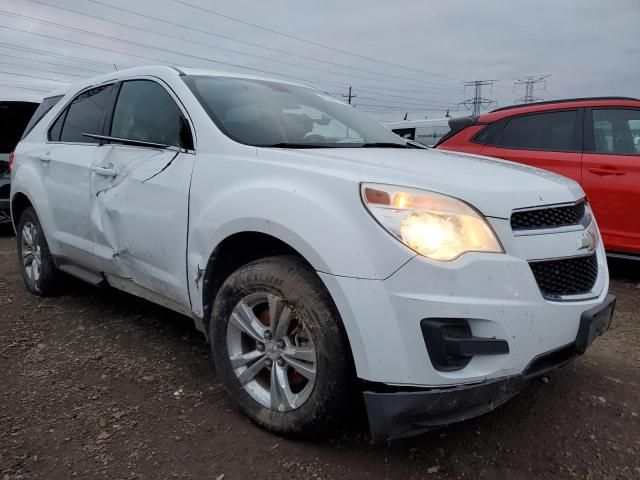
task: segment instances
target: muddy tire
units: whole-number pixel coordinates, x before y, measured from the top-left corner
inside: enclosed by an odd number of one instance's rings
[[[212,353],[220,380],[230,396],[245,415],[257,424],[277,434],[300,438],[314,438],[333,432],[343,420],[351,405],[353,370],[348,343],[337,309],[316,273],[295,256],[274,256],[249,263],[232,273],[222,285],[214,301],[210,327]]]
[[[60,271],[56,268],[38,217],[33,208],[28,208],[22,214],[18,223],[16,232],[18,259],[20,268],[25,284],[32,293],[41,296],[55,295],[60,292],[62,276]]]

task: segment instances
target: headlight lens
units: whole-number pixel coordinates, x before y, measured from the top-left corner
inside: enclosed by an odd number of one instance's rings
[[[451,261],[468,252],[482,252],[505,253],[495,234],[482,215],[469,205],[458,199],[437,193],[400,187],[374,184],[362,184],[361,191],[363,203],[376,220],[387,230],[411,249],[428,258],[440,261]]]

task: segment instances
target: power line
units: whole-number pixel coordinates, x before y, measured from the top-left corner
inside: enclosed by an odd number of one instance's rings
[[[10,49],[11,48],[28,53],[54,58],[60,58],[67,59],[82,63],[94,63],[98,65],[103,65],[112,71],[113,64],[102,62],[95,62],[78,57],[74,57],[63,55],[54,54],[40,49],[23,47],[15,44],[0,42],[0,48]],[[376,95],[379,97],[388,97],[408,100],[415,102],[420,102],[425,101],[430,102],[447,104],[448,103],[426,98],[421,98],[385,93],[381,91],[359,88],[360,91]],[[95,70],[84,67],[68,66],[59,65],[60,66],[61,67],[100,74],[108,73],[109,72]],[[0,55],[8,56],[34,62],[45,63],[52,65],[58,65],[50,62],[45,62],[39,59],[33,59],[22,56],[14,56],[4,53],[0,53]],[[341,92],[332,94],[337,97],[342,97]],[[101,48],[86,44],[87,47],[100,49]],[[362,97],[360,98],[375,99],[371,97]],[[307,81],[311,83],[316,83],[309,79]],[[396,102],[399,103],[410,103],[408,102]]]
[[[88,32],[88,35],[104,37],[141,47],[184,57],[188,57],[204,61],[261,73],[301,81],[312,84],[330,85],[336,87],[343,87],[343,84],[321,80],[313,79],[270,71],[222,61],[169,49],[158,47],[151,45],[123,40],[114,37]],[[130,52],[101,47],[81,42],[29,30],[6,26],[0,26],[2,28],[12,30],[55,40],[105,51],[162,63],[167,64],[184,67],[193,67],[182,63],[172,62],[154,57],[136,54]],[[387,88],[387,90],[403,92],[407,90]],[[377,93],[371,87],[368,92]]]
[[[440,110],[444,110],[446,107],[438,106],[418,106],[414,107],[402,106],[387,106],[372,104],[365,104],[359,103],[356,108],[364,110],[396,111],[394,110],[417,112],[417,111]]]
[[[92,3],[133,15],[192,31],[218,38],[274,52],[325,64],[358,71],[397,79],[401,79],[431,85],[431,88],[450,89],[455,89],[455,87],[449,84],[427,81],[385,73],[378,72],[367,69],[324,60],[279,49],[247,41],[182,24],[151,15],[144,14],[96,0],[86,0]],[[96,16],[73,9],[52,5],[39,0],[28,0],[34,3],[48,6],[52,8],[68,11],[107,22],[117,24],[138,30],[145,31],[175,38],[192,43],[201,43],[195,41],[169,35],[164,32],[158,32],[138,26],[133,26]],[[222,49],[224,48],[208,44],[203,44],[209,47]],[[241,52],[243,54],[256,56],[248,53]],[[301,66],[304,68],[314,68],[310,67]],[[270,57],[268,60],[273,61]]]
[[[33,53],[37,55],[46,56],[54,58],[60,58],[73,61],[80,63],[84,63],[100,65],[112,65],[103,62],[99,62],[93,61],[86,59],[81,59],[77,57],[60,54],[48,53],[44,50],[26,47],[19,45],[4,42],[0,42],[0,46],[3,48],[11,48],[15,50],[24,51],[28,53]],[[86,70],[88,71],[92,71],[96,73],[106,73],[94,70]]]
[[[40,68],[31,66],[12,63],[6,62],[0,58],[0,65],[4,66],[24,68],[25,69],[42,71],[55,74],[71,76],[83,78],[87,78],[87,75],[81,75],[64,72],[53,70]]]
[[[524,85],[525,89],[523,97],[516,99],[515,102],[527,103],[531,103],[535,101],[542,100],[541,98],[534,97],[534,89],[537,84],[543,84],[543,91],[546,86],[546,79],[552,75],[547,73],[547,75],[537,76],[533,75],[520,78],[514,78],[514,82],[513,91],[515,92],[517,87]]]
[[[17,74],[12,72],[0,71],[0,74],[4,74],[9,75],[22,77],[39,79],[42,80],[67,84],[68,84],[72,83],[70,82],[59,80],[52,79],[44,77],[36,76],[25,74]]]
[[[465,82],[464,84],[465,92],[467,87],[473,87],[474,91],[474,96],[458,104],[472,111],[472,116],[478,116],[481,110],[490,105],[497,104],[495,100],[482,97],[482,87],[491,85],[498,80],[473,80],[475,81]]]
[[[452,104],[446,105],[419,104],[405,105],[386,104],[372,103],[366,103],[358,102],[359,107],[365,106],[387,108],[391,108],[406,109],[411,107],[419,109],[426,109],[433,108],[444,109],[452,106]]]
[[[0,83],[0,86],[4,87],[21,89],[26,90],[32,91],[47,92],[52,91],[50,90],[52,89],[27,87],[23,85],[8,84],[4,83]]]
[[[8,54],[4,52],[0,52],[0,58],[3,57],[15,58],[20,60],[36,62],[40,64],[46,64],[56,66],[61,68],[65,68],[84,71],[101,74],[106,73],[100,71],[94,70],[90,70],[80,67],[63,65],[51,62],[47,62],[39,59],[35,59],[25,58],[24,56],[12,55]],[[0,44],[0,48],[5,48],[7,47],[2,47]]]
[[[415,99],[416,101],[410,102],[394,100],[394,104],[407,105],[416,105],[416,102],[426,101],[427,102],[432,102],[435,104],[441,104],[444,106],[451,106],[453,102],[444,102],[431,100],[424,98],[422,99]],[[378,97],[359,96],[360,99],[377,101],[382,100]],[[383,102],[386,99],[382,99]]]
[[[174,2],[200,10],[223,18],[285,37],[340,53],[352,56],[370,61],[424,74],[452,80],[461,81],[457,78],[413,68],[402,65],[384,61],[341,49],[317,42],[309,40],[256,24],[234,17],[227,15],[196,5],[190,3],[183,0],[173,0]],[[95,0],[90,0],[96,3]]]
[[[125,23],[119,22],[113,20],[103,19],[99,17],[63,7],[54,6],[38,0],[29,0],[35,3],[42,4],[58,9],[71,12],[88,17],[139,31],[143,31],[157,35],[166,38],[173,38],[178,40],[233,53],[271,62],[275,62],[285,64],[291,66],[325,72],[331,74],[363,79],[380,82],[381,80],[345,72],[334,71],[312,66],[304,65],[283,60],[266,57],[259,55],[209,44],[169,34],[165,32],[160,32],[138,26],[134,27]],[[128,44],[139,45],[138,43],[123,39],[86,30],[68,25],[30,16],[4,10],[0,10],[0,13],[11,16],[26,19],[33,22],[48,25],[52,25],[56,27],[85,34],[104,38]],[[405,81],[411,81],[427,85],[431,82],[425,82],[415,79],[410,79],[393,75],[382,74],[384,75],[401,79]]]
[[[4,26],[0,25],[0,29],[6,29],[20,32],[73,44],[87,47],[102,51],[114,53],[153,61],[165,65],[170,65],[191,68],[197,68],[192,65],[188,65],[183,63],[171,62],[161,59],[107,48],[67,39],[29,30],[20,29],[15,27]],[[210,62],[270,75],[297,80],[301,80],[313,84],[322,84],[337,87],[341,87],[344,85],[338,83],[311,79],[290,75],[283,74],[276,72],[254,68],[236,64],[210,59],[206,57],[195,56],[176,51],[143,45],[144,48],[149,48],[168,52],[176,55],[187,56]]]

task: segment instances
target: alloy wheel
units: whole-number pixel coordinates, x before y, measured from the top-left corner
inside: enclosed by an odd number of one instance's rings
[[[282,298],[269,292],[250,294],[241,299],[232,311],[227,330],[227,349],[232,368],[238,380],[247,393],[261,405],[272,410],[282,412],[290,411],[300,407],[309,397],[315,385],[317,364],[316,351],[308,329],[292,307]]]
[[[35,284],[39,280],[40,276],[42,262],[41,253],[41,248],[39,242],[38,233],[36,227],[33,223],[28,221],[23,226],[21,234],[21,252],[23,264],[26,274],[30,281]]]

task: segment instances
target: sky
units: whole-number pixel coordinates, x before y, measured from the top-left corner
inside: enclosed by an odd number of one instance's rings
[[[543,99],[614,95],[640,97],[640,0],[443,1],[439,0],[326,0],[320,1],[280,0],[254,1],[160,0],[0,0],[0,99],[40,100],[50,91],[110,70],[143,65],[162,64],[241,72],[305,83],[336,96],[346,95],[351,85],[354,105],[380,121],[443,117],[448,109],[453,116],[469,114],[462,102],[473,96],[473,89],[463,85],[472,80],[495,80],[492,85],[483,88],[482,96],[497,103],[488,107],[511,105],[524,94],[523,86],[514,86],[514,78],[551,76],[536,85],[535,97]]]

